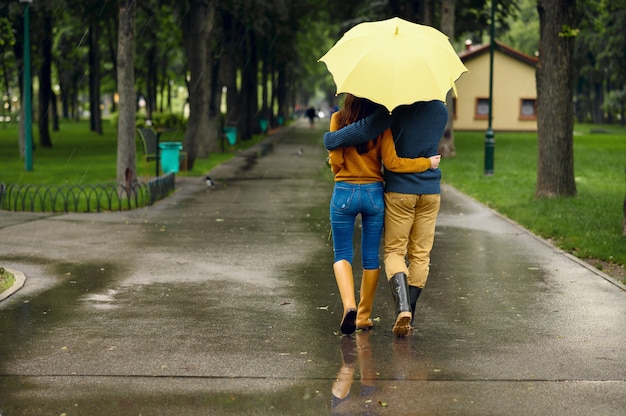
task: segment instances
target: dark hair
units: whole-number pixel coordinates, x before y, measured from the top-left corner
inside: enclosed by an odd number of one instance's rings
[[[341,128],[370,115],[376,110],[378,105],[367,99],[358,97],[348,93],[345,97],[343,110],[339,110],[338,121],[338,128]],[[367,142],[355,146],[359,154],[366,153],[372,145],[375,145],[377,138],[374,139]]]

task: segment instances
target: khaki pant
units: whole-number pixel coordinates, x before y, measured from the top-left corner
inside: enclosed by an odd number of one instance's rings
[[[384,260],[387,279],[400,272],[406,273],[408,277],[408,285],[421,288],[425,287],[429,272],[430,254],[433,245],[436,221],[440,206],[440,194],[432,194],[416,195],[385,192]],[[410,262],[407,269],[405,258]]]

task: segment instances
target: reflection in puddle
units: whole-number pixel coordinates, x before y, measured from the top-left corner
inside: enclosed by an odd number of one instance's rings
[[[90,294],[83,297],[82,301],[86,303],[90,303],[93,308],[102,310],[107,309],[113,309],[119,307],[113,304],[115,301],[115,296],[117,295],[118,291],[112,289],[108,289],[105,294]]]
[[[371,397],[376,390],[376,385],[377,373],[373,364],[372,354],[369,337],[372,331],[362,331],[356,333],[354,337],[346,336],[341,337],[340,346],[342,361],[341,366],[331,389],[332,397],[332,401],[331,406],[333,415],[338,414],[342,414],[342,408],[348,407],[351,401],[362,409],[362,414],[373,414],[380,405]],[[360,376],[360,388],[358,392],[351,392],[355,372],[358,368]]]

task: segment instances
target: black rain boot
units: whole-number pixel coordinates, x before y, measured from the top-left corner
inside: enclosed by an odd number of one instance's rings
[[[412,317],[408,291],[407,277],[405,273],[396,273],[389,280],[389,284],[391,288],[393,298],[396,308],[396,319],[392,331],[397,336],[406,336],[410,330],[410,322]]]
[[[422,289],[418,287],[409,285],[408,287],[409,289],[409,297],[412,316],[410,324],[412,328],[413,326],[414,328],[415,311],[416,307],[416,303],[421,293]]]

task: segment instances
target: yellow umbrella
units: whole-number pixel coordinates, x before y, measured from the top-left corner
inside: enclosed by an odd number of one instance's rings
[[[325,63],[333,76],[337,89],[337,94],[347,92],[360,97],[366,98],[383,105],[390,111],[401,104],[410,104],[417,101],[444,100],[451,87],[456,94],[455,81],[467,70],[454,50],[447,36],[441,32],[429,26],[412,23],[396,17],[388,20],[362,23],[347,31],[339,41],[319,60]]]

